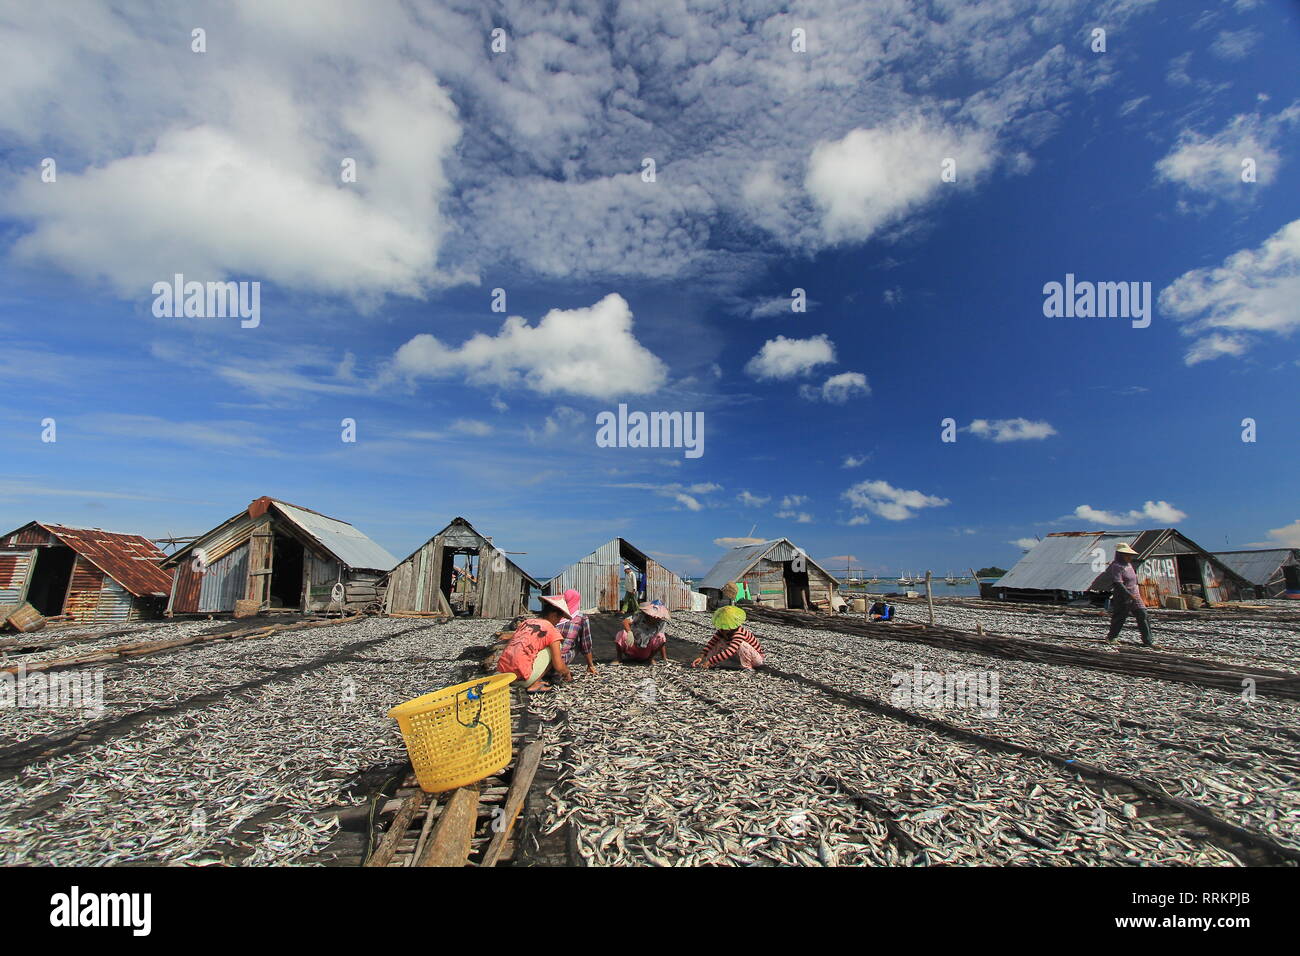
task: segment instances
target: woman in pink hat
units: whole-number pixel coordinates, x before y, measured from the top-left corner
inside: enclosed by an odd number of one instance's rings
[[[582,653],[585,657],[588,675],[596,673],[592,652],[592,638],[589,618],[580,612],[581,599],[580,592],[574,589],[565,590],[563,596],[570,614],[569,618],[558,623],[557,628],[562,636],[561,655],[566,665],[572,665],[577,653]]]
[[[541,601],[542,607],[538,617],[525,620],[520,624],[498,660],[497,670],[502,673],[514,673],[529,693],[551,691],[552,687],[542,679],[554,671],[564,680],[571,680],[572,676],[558,648],[563,638],[555,625],[570,616],[566,603],[562,597],[542,596]]]
[[[662,602],[656,601],[642,606],[630,616],[624,619],[624,626],[615,639],[615,646],[618,660],[650,661],[657,652],[667,662],[667,638],[664,628],[671,615]]]

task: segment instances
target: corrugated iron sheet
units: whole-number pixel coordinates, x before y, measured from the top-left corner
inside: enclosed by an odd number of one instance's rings
[[[83,622],[94,622],[98,612],[101,592],[105,574],[79,554],[75,560],[63,612],[71,620]]]
[[[199,597],[203,575],[193,569],[192,562],[186,561],[177,565],[174,571],[172,593],[167,610],[172,614],[183,613],[197,613],[199,608]]]
[[[578,590],[582,597],[582,607],[609,611],[618,610],[620,603],[620,578],[622,566],[628,560],[644,568],[646,575],[646,601],[660,600],[671,610],[687,610],[691,608],[690,588],[676,575],[622,538],[614,538],[556,575],[543,586],[544,593],[558,595],[569,589]]]
[[[1095,552],[1100,548],[1103,567],[1113,559],[1114,548],[1122,542],[1133,547],[1141,532],[1098,532],[1085,535],[1073,534],[1050,534],[1042,540],[997,582],[997,587],[1033,590],[1056,590],[1082,592],[1091,589],[1100,572],[1094,568],[1094,561],[1099,560]]]
[[[94,529],[83,529],[51,524],[42,524],[59,542],[68,546],[135,596],[165,596],[170,592],[171,576],[159,566],[165,556],[151,541],[139,535],[121,534]]]
[[[273,500],[274,506],[326,549],[347,567],[385,572],[392,570],[399,562],[395,557],[352,525],[278,500]]]
[[[247,543],[207,566],[202,576],[198,606],[198,611],[202,613],[234,611],[236,601],[243,598],[247,586],[249,549]]]
[[[1266,586],[1281,576],[1283,566],[1300,564],[1300,549],[1284,549],[1273,549],[1217,552],[1213,555],[1234,571],[1256,586]]]
[[[0,605],[21,603],[26,592],[27,579],[35,550],[13,550],[11,551],[0,551]]]
[[[711,589],[721,590],[730,582],[741,580],[762,558],[780,565],[802,555],[808,569],[810,578],[810,590],[824,591],[828,601],[831,592],[838,590],[838,582],[833,576],[786,538],[781,538],[732,549],[722,557],[697,585],[698,590]],[[820,599],[814,594],[813,601]],[[820,573],[820,579],[813,571]]]

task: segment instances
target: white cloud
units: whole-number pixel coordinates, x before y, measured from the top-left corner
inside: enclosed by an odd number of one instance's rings
[[[759,380],[774,380],[787,379],[806,374],[819,365],[835,362],[834,345],[824,333],[804,339],[789,339],[780,335],[764,343],[761,349],[747,364],[745,369],[748,374]]]
[[[1283,547],[1300,548],[1300,518],[1290,524],[1267,531],[1270,541],[1256,543],[1253,547],[1268,548]]]
[[[551,309],[536,326],[529,326],[523,317],[509,316],[496,336],[478,333],[458,348],[446,346],[433,336],[422,332],[401,346],[394,355],[393,371],[409,378],[440,378],[463,373],[471,383],[498,386],[508,380],[542,394],[567,393],[603,399],[654,392],[666,382],[667,366],[637,341],[632,331],[632,313],[625,299],[613,292],[590,307],[567,310]]]
[[[713,539],[713,543],[719,547],[728,549],[762,543],[766,539],[751,537],[720,537]]]
[[[1188,129],[1182,133],[1173,149],[1155,164],[1158,180],[1174,183],[1192,190],[1217,196],[1247,198],[1255,195],[1255,190],[1275,181],[1282,155],[1275,144],[1286,128],[1300,120],[1300,104],[1294,104],[1275,115],[1243,114],[1235,116],[1223,130],[1210,137]],[[1256,183],[1242,182],[1243,162],[1246,158],[1254,160]]]
[[[529,437],[534,443],[555,438],[563,433],[570,437],[577,437],[579,426],[586,421],[586,416],[576,409],[562,405],[555,407],[551,413],[544,419],[543,425],[540,431],[530,428],[526,429]]]
[[[811,523],[813,520],[813,516],[805,512],[798,512],[787,510],[776,512],[775,517],[786,520],[793,520],[799,523]]]
[[[868,456],[860,456],[848,455],[843,459],[842,468],[849,469],[859,467],[868,460]]]
[[[880,127],[852,130],[840,139],[817,144],[809,161],[805,186],[822,213],[821,227],[829,242],[862,241],[936,197],[948,185],[940,179],[941,164],[947,157],[956,160],[957,182],[962,182],[983,171],[992,159],[992,138],[981,129],[956,129],[936,120],[921,117],[901,118]]]
[[[919,491],[899,489],[882,480],[867,480],[855,484],[844,492],[843,496],[854,508],[866,510],[888,520],[905,520],[915,516],[915,512],[923,508],[945,506],[950,503],[949,499],[926,494]]]
[[[737,496],[737,500],[747,507],[760,507],[766,504],[771,500],[770,496],[760,496],[752,494],[747,490],[742,490]]]
[[[808,496],[802,495],[786,495],[781,499],[780,508],[787,509],[795,508],[805,503],[809,500]]]
[[[1023,537],[1007,542],[1023,550],[1029,550],[1033,548],[1039,543],[1038,539],[1031,537]]]
[[[485,422],[479,420],[467,419],[458,419],[452,423],[451,428],[455,431],[465,434],[477,436],[485,436],[491,434],[493,430],[492,426]]]
[[[972,421],[968,429],[975,436],[1001,443],[1013,441],[1044,439],[1056,434],[1056,430],[1047,421],[1033,421],[1022,418],[995,420],[976,419]]]
[[[1184,357],[1188,366],[1223,355],[1241,356],[1254,342],[1254,333],[1290,334],[1300,327],[1300,255],[1300,218],[1281,228],[1257,248],[1241,250],[1228,257],[1221,266],[1194,269],[1183,274],[1159,294],[1160,309],[1185,323],[1183,334],[1202,336]]]
[[[820,387],[809,385],[802,385],[799,390],[800,396],[809,401],[821,400],[831,404],[844,404],[855,395],[867,396],[872,392],[864,374],[856,372],[845,372],[829,377]]]
[[[697,483],[688,485],[680,483],[658,484],[642,482],[613,484],[611,487],[652,491],[657,495],[674,500],[688,510],[695,512],[703,510],[706,505],[699,499],[712,493],[723,490],[723,486],[710,482]]]
[[[1141,508],[1123,512],[1109,512],[1086,505],[1078,506],[1071,515],[1060,520],[1065,521],[1076,519],[1091,523],[1109,526],[1125,526],[1136,527],[1144,523],[1153,522],[1162,525],[1171,525],[1186,518],[1187,514],[1164,500],[1156,501],[1147,500]]]
[[[1257,31],[1248,28],[1236,31],[1224,30],[1219,33],[1210,48],[1212,53],[1219,58],[1230,61],[1240,60],[1246,57],[1261,35]]]

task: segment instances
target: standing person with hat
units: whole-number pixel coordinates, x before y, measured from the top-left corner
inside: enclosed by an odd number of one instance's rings
[[[624,620],[624,626],[615,639],[615,648],[620,663],[626,660],[651,661],[657,652],[667,661],[667,636],[664,629],[671,613],[659,600],[649,604],[641,606],[635,613]]]
[[[541,601],[542,607],[538,617],[525,620],[518,627],[498,660],[497,670],[502,673],[514,673],[523,684],[526,691],[531,693],[546,692],[554,688],[542,679],[554,671],[564,680],[571,680],[572,676],[560,652],[559,646],[563,639],[555,624],[571,617],[564,598],[556,596],[542,596]]]
[[[1115,642],[1129,614],[1134,615],[1144,646],[1154,647],[1147,612],[1138,587],[1134,563],[1140,555],[1125,542],[1115,547],[1114,559],[1107,568],[1105,574],[1112,583],[1111,620],[1107,641]]]
[[[580,592],[575,589],[569,589],[564,592],[564,598],[570,614],[569,619],[560,621],[556,626],[562,636],[561,655],[566,665],[572,665],[578,652],[584,655],[588,674],[596,674],[592,650],[592,636],[589,618],[580,612],[581,599]]]
[[[625,593],[622,605],[623,612],[630,615],[638,609],[638,577],[636,571],[628,564],[624,564],[624,583]]]
[[[718,609],[713,616],[713,624],[717,630],[700,655],[694,659],[691,666],[708,669],[735,658],[743,670],[750,672],[765,662],[765,656],[756,636],[751,630],[743,626],[746,616],[745,611],[738,607],[730,606]]]

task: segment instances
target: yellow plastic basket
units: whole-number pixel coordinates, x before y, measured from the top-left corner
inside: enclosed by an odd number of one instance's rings
[[[469,785],[506,768],[512,757],[512,735],[509,684],[517,678],[515,674],[498,674],[445,688],[395,706],[387,715],[397,720],[419,783],[423,791],[434,793]]]

